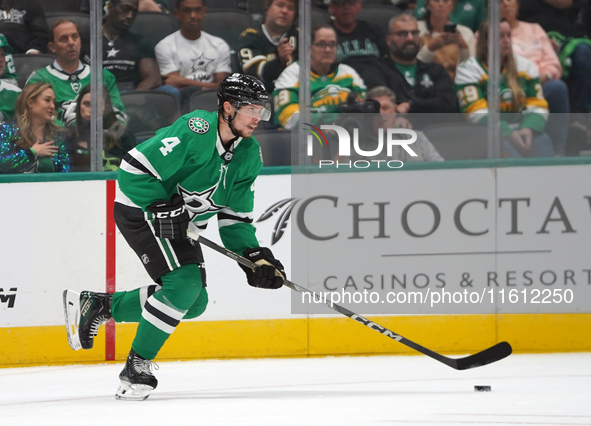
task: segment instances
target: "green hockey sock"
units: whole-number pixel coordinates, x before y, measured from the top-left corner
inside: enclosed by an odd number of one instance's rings
[[[158,290],[148,298],[144,306],[135,338],[131,348],[145,359],[154,359],[162,346],[187,312],[198,299],[202,289],[201,277],[198,265],[189,263],[169,273],[162,277],[162,288]]]

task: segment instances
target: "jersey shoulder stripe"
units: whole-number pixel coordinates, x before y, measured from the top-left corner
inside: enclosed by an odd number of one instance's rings
[[[474,84],[481,83],[488,79],[488,73],[475,57],[471,57],[461,63],[456,70],[455,84],[461,86],[469,84]]]
[[[539,78],[539,71],[537,66],[533,62],[526,58],[518,55],[514,55],[517,69],[519,75],[531,80],[531,79],[535,79]]]
[[[275,90],[290,89],[295,89],[299,87],[299,63],[295,62],[287,67],[280,75],[277,80],[275,84]]]

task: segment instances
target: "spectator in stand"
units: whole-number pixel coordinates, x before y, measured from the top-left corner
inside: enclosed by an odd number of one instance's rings
[[[103,90],[103,171],[117,171],[124,155],[136,145],[135,137],[117,118],[112,106],[111,100],[107,91]],[[90,154],[89,150],[90,136],[91,100],[90,85],[86,85],[80,92],[76,106],[76,120],[71,129],[72,161],[72,171],[90,171]]]
[[[297,18],[298,0],[265,0],[263,7],[264,12],[260,24],[253,28],[246,29],[240,36],[238,42],[238,52],[244,72],[254,76],[263,82],[269,93],[273,92],[275,82],[283,70],[297,60],[297,46],[298,32],[295,22]]]
[[[337,48],[337,61],[352,66],[365,81],[365,73],[370,70],[380,58],[388,53],[388,47],[385,41],[385,35],[380,28],[372,23],[357,19],[362,7],[362,0],[329,0],[328,9],[333,18],[331,22],[337,34],[338,43]]]
[[[191,94],[197,90],[204,89],[215,89],[224,78],[230,74],[230,48],[224,40],[201,30],[201,23],[206,15],[206,9],[205,0],[177,0],[174,13],[180,24],[180,30],[166,37],[157,44],[155,48],[156,58],[166,85],[178,88],[181,92],[181,109],[188,112],[189,99]]]
[[[139,0],[139,11],[163,12],[168,13],[168,0]]]
[[[0,78],[0,123],[1,123],[10,119],[14,116],[15,103],[21,90],[14,82],[12,79],[8,79]],[[6,55],[12,53],[12,49],[4,36],[0,33],[0,76],[2,76],[7,64],[6,59]]]
[[[521,21],[517,19],[519,10],[519,0],[501,0],[501,17],[507,20],[511,28],[511,37],[513,53],[531,60],[537,66],[544,95],[548,103],[550,114],[546,130],[553,143],[555,155],[563,156],[567,138],[570,110],[568,88],[565,82],[561,80],[562,68],[549,38],[540,25]]]
[[[455,5],[451,13],[449,18],[451,22],[470,28],[472,32],[476,32],[481,22],[486,19],[487,9],[486,0],[456,0]],[[417,0],[415,5],[414,16],[419,20],[423,20],[428,11],[426,4],[429,0]]]
[[[0,173],[70,172],[71,163],[71,155],[68,148],[69,143],[67,131],[53,122],[53,118],[55,111],[55,97],[51,85],[47,83],[37,83],[25,87],[17,99],[15,110],[16,119],[0,125]]]
[[[19,54],[24,53],[28,54],[47,53],[47,37],[48,27],[45,15],[42,9],[36,0],[0,0],[0,33],[5,35],[14,52]]]
[[[390,88],[396,95],[397,100],[396,111],[400,113],[453,113],[458,112],[457,103],[452,81],[444,67],[437,63],[425,63],[416,58],[419,51],[419,31],[417,21],[413,16],[406,14],[400,14],[391,19],[389,25],[390,31],[386,39],[390,50],[388,56],[384,57],[372,70],[372,74],[366,83],[369,88],[376,86],[385,86]]]
[[[168,0],[139,0],[139,6],[138,10],[141,12],[162,12],[167,13],[169,12],[168,7]],[[110,0],[103,0],[103,6],[105,13],[108,13],[108,9]]]
[[[412,128],[407,121],[398,117],[395,109],[396,101],[396,97],[393,91],[386,87],[382,86],[376,86],[366,92],[366,100],[375,100],[380,104],[379,114],[367,114],[367,119],[369,131],[365,133],[366,137],[360,138],[359,144],[361,149],[365,151],[374,151],[378,147],[379,141],[379,133],[385,129],[396,128]],[[371,157],[371,160],[399,160],[405,162],[440,161],[444,160],[423,132],[416,130],[417,140],[410,147],[418,156],[412,156],[400,145],[393,146],[391,155],[387,155],[387,150],[383,149],[379,154]],[[369,158],[358,155],[355,151],[352,160],[366,160]],[[408,135],[398,135],[402,138]]]
[[[162,85],[162,80],[152,47],[139,35],[129,31],[137,15],[139,0],[110,0],[107,4],[107,14],[103,20],[103,68],[109,70],[115,77],[119,91],[146,90],[154,90]],[[83,52],[82,56],[86,62],[90,63],[89,52]],[[178,97],[178,90],[171,88],[175,93]]]
[[[48,47],[56,56],[56,60],[50,65],[32,73],[26,83],[27,85],[40,82],[46,82],[51,84],[55,92],[55,96],[58,109],[58,118],[60,122],[67,126],[72,124],[75,119],[76,98],[83,86],[90,84],[90,66],[83,63],[80,59],[81,42],[78,29],[75,23],[66,18],[60,18],[52,23],[49,33],[50,39]],[[126,123],[125,112],[114,77],[108,70],[103,70],[103,84],[110,94],[114,109],[120,121]]]
[[[537,66],[526,58],[513,54],[511,42],[511,28],[508,22],[502,21],[500,25],[500,48],[502,76],[499,89],[501,118],[501,130],[503,137],[504,156],[513,157],[551,157],[554,153],[551,140],[544,131],[548,112],[547,103],[543,96]],[[488,24],[485,20],[479,28],[476,52],[476,56],[462,63],[457,69],[455,84],[462,112],[466,113],[469,121],[474,122],[486,121],[488,112],[487,95],[488,70],[487,66],[488,54]]]
[[[460,63],[474,55],[476,42],[474,34],[470,28],[459,24],[452,24],[449,17],[455,5],[455,0],[426,0],[426,10],[425,19],[418,22],[422,47],[416,58],[426,63],[435,62],[444,66],[448,72],[452,81],[455,77],[455,70]]]
[[[363,81],[352,67],[337,62],[336,58],[337,36],[333,27],[329,24],[320,24],[313,29],[310,57],[311,75],[311,112],[320,114],[313,114],[312,123],[331,123],[335,121],[340,106],[346,103],[352,94],[353,98],[362,99],[366,89]],[[299,113],[299,62],[295,62],[284,70],[276,81],[274,94],[275,121],[283,128],[290,129],[297,125]]]
[[[578,19],[583,2],[575,0],[520,0],[519,17],[521,21],[539,24],[554,42],[563,68],[563,76],[569,85],[570,103],[571,112],[587,113],[591,111],[591,41],[585,37],[585,26],[590,23],[581,23]]]

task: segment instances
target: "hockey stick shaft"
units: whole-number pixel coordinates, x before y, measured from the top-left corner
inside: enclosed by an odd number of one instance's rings
[[[314,301],[327,307],[358,322],[359,323],[415,350],[457,370],[463,370],[477,367],[489,364],[504,358],[511,354],[512,350],[510,345],[506,342],[501,342],[475,354],[460,358],[450,358],[433,351],[402,336],[360,315],[355,313],[344,307],[336,304],[305,288],[285,279],[284,285],[294,291],[301,293],[306,293],[310,294]],[[258,266],[249,260],[217,244],[198,234],[188,230],[187,233],[188,237],[228,257],[242,265],[254,270]]]

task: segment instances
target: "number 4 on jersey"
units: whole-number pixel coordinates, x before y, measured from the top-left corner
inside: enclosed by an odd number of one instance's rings
[[[163,156],[165,156],[172,152],[173,148],[181,142],[179,138],[175,137],[168,137],[170,138],[165,138],[161,140],[164,146],[160,148],[160,150]]]

